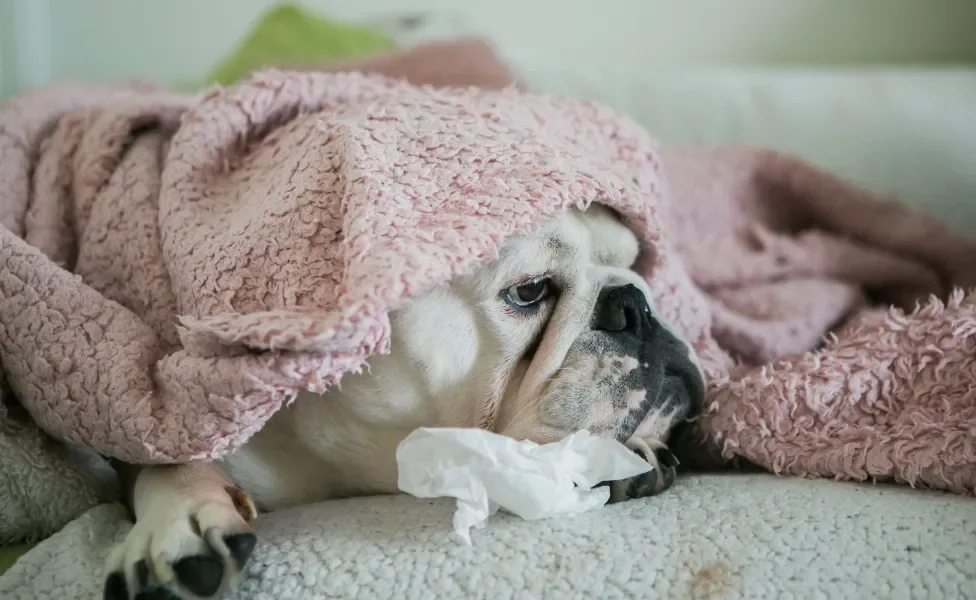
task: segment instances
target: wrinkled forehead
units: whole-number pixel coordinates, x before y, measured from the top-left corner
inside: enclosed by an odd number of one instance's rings
[[[506,241],[497,260],[479,270],[478,279],[486,285],[497,286],[512,280],[527,279],[543,276],[565,275],[593,264],[629,267],[635,263],[639,250],[639,244],[636,235],[622,223],[615,213],[606,207],[593,204],[585,212],[575,209],[545,222],[533,235],[514,237]]]

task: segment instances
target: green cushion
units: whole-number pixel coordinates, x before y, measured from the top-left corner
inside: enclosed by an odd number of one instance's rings
[[[6,572],[16,561],[16,560],[35,546],[32,544],[24,544],[20,545],[3,548],[0,548],[0,575]]]
[[[247,36],[231,54],[222,61],[206,79],[206,85],[218,84],[228,85],[269,64],[304,64],[354,58],[391,49],[395,42],[379,30],[343,24],[310,13],[295,5],[285,4],[273,8],[262,17]]]

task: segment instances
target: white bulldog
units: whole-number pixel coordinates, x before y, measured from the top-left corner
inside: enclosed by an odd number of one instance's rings
[[[371,358],[366,374],[344,377],[341,387],[320,396],[306,391],[279,412],[245,446],[220,462],[145,467],[117,464],[136,525],[109,558],[104,593],[106,599],[213,598],[232,587],[257,542],[248,524],[258,511],[351,496],[398,492],[395,453],[398,444],[417,427],[477,427],[540,443],[553,442],[581,429],[624,442],[656,467],[643,476],[611,484],[613,501],[659,494],[674,482],[676,461],[665,446],[669,433],[697,411],[703,400],[705,383],[691,347],[655,314],[646,282],[631,269],[638,255],[638,239],[609,209],[594,205],[585,212],[572,211],[543,225],[535,234],[508,240],[497,261],[412,299],[392,314],[392,353]]]

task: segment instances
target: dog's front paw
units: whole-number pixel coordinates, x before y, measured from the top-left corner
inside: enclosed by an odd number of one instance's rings
[[[662,442],[648,438],[633,437],[625,444],[633,451],[639,455],[653,467],[649,472],[633,477],[611,483],[611,502],[618,502],[626,500],[652,496],[662,493],[671,487],[676,479],[678,462],[676,458]]]
[[[123,542],[110,553],[103,595],[105,600],[178,600],[216,597],[232,585],[247,563],[256,544],[256,539],[234,498],[229,495],[227,500],[183,498],[167,505],[157,503],[138,520]]]

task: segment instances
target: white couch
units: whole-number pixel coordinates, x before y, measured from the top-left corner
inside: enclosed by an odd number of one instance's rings
[[[885,69],[871,70],[699,68],[636,72],[603,70],[591,72],[523,65],[520,70],[535,89],[602,101],[627,112],[666,144],[739,143],[768,146],[794,153],[876,191],[891,194],[906,203],[932,211],[963,232],[976,226],[976,69]]]

